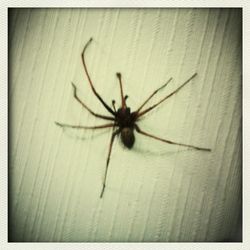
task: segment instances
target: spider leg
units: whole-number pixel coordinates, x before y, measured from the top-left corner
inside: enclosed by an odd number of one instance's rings
[[[73,82],[72,83],[73,91],[74,94],[74,98],[86,109],[93,115],[100,118],[107,120],[114,120],[114,118],[109,116],[105,116],[103,115],[97,114],[94,112],[87,106],[81,101],[77,95],[77,89]]]
[[[115,126],[113,123],[107,124],[96,126],[89,126],[73,125],[67,124],[56,122],[55,123],[55,124],[61,127],[66,127],[78,129],[98,129],[107,128]]]
[[[115,112],[117,112],[115,105],[116,101],[114,100],[112,100],[112,106]],[[126,94],[124,98],[125,99],[125,103],[128,97]]]
[[[116,111],[115,102],[116,104],[115,100],[112,100],[112,105],[115,112],[116,112]]]
[[[108,155],[106,163],[106,167],[104,177],[102,190],[100,196],[101,199],[103,196],[103,195],[105,188],[106,184],[106,180],[108,168],[109,163],[110,159],[110,157],[111,153],[114,140],[116,135],[118,135],[120,133],[120,129],[116,130],[116,131],[112,133],[112,136],[110,142]]]
[[[126,98],[124,97],[122,84],[121,77],[121,73],[117,72],[119,73],[116,73],[117,76],[119,81],[121,96],[121,102],[122,106],[121,106],[123,110],[126,108],[126,101],[125,103]]]
[[[137,110],[136,112],[139,113],[140,111],[145,105],[155,94],[166,86],[167,86],[167,84],[174,78],[171,77],[166,83],[159,88],[154,91],[146,100]]]
[[[196,146],[185,144],[179,143],[164,139],[158,137],[143,131],[138,127],[139,126],[135,124],[135,128],[137,132],[146,136],[166,143],[182,146],[192,148],[197,150],[210,151],[211,151],[211,149],[198,147]]]
[[[107,110],[109,112],[113,115],[115,115],[114,111],[109,107],[97,92],[95,89],[89,74],[88,71],[85,61],[85,52],[87,48],[93,39],[92,36],[89,41],[86,44],[81,55],[82,59],[83,66],[88,79],[90,85],[92,90],[95,95]]]
[[[157,103],[143,111],[138,113],[137,116],[138,119],[141,115],[142,116],[156,107],[164,101],[170,97],[175,94],[189,82],[198,74],[196,73],[194,74],[180,86],[174,91],[162,99]]]
[[[116,101],[114,100],[112,100],[112,106],[115,112],[117,112],[115,104],[116,104]],[[125,98],[125,102],[127,100],[128,96],[126,94],[124,98]]]

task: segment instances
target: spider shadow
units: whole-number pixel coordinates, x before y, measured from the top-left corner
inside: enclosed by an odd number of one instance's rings
[[[82,134],[83,132],[78,130],[77,132],[76,129],[70,128],[61,128],[63,132],[68,138],[73,139],[84,141],[89,140],[96,139],[104,135],[105,134],[111,132],[108,129],[104,131],[104,130],[95,131],[95,132],[92,130],[84,131],[85,134],[87,134],[86,136],[82,135],[77,135],[78,133]]]
[[[136,152],[134,153],[144,154],[157,157],[162,156],[172,156],[178,153],[180,153],[188,151],[195,151],[191,149],[184,149],[186,148],[179,150],[175,149],[171,149],[171,152],[169,149],[158,151],[160,150],[153,150],[149,148],[145,149],[147,148],[140,147],[140,145],[136,145],[131,149],[127,149],[119,139],[119,144],[122,148],[126,150]]]
[[[118,143],[123,149],[128,151],[132,151],[139,154],[144,154],[157,157],[164,156],[172,156],[178,153],[178,154],[181,153],[190,151],[196,151],[198,150],[187,148],[177,149],[170,149],[172,150],[167,149],[162,150],[162,147],[160,148],[161,150],[156,150],[148,148],[143,147],[139,147],[142,145],[136,145],[131,149],[126,148],[122,142],[120,138],[120,135],[117,136]],[[105,130],[101,130],[95,131],[91,130],[85,131],[83,132],[88,135],[85,136],[81,135],[76,135],[79,133],[83,133],[78,130],[71,128],[61,128],[63,132],[67,137],[71,139],[75,139],[83,141],[95,139],[99,138],[105,134],[110,133],[110,129]]]

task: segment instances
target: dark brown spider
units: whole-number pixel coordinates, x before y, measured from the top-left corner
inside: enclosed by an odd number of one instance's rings
[[[124,96],[123,91],[121,77],[121,73],[116,73],[119,81],[121,97],[121,107],[116,111],[114,99],[112,102],[113,109],[109,107],[95,89],[89,74],[87,68],[85,61],[85,52],[87,48],[93,39],[91,38],[86,44],[81,55],[83,66],[89,82],[93,92],[106,109],[112,116],[107,116],[98,114],[94,112],[87,106],[81,101],[77,95],[77,91],[76,86],[72,83],[74,95],[75,99],[86,109],[93,115],[99,118],[106,120],[110,120],[112,122],[110,123],[98,126],[84,126],[72,125],[55,122],[58,126],[67,127],[79,129],[100,129],[113,127],[113,131],[109,147],[108,155],[106,163],[106,167],[104,177],[102,190],[99,198],[102,198],[105,189],[107,173],[110,158],[112,147],[114,140],[117,135],[121,134],[121,139],[123,143],[127,148],[131,149],[133,146],[135,141],[134,130],[141,134],[166,143],[173,144],[190,148],[197,149],[195,150],[211,151],[211,149],[198,147],[196,146],[180,143],[174,142],[169,140],[163,139],[149,133],[142,131],[136,123],[138,119],[156,107],[164,101],[176,93],[189,82],[198,74],[196,73],[194,74],[174,91],[166,96],[155,104],[146,109],[142,110],[142,109],[146,104],[156,93],[167,85],[172,79],[171,78],[162,86],[153,92],[139,108],[135,111],[131,112],[130,108],[126,106],[126,100],[128,96]]]

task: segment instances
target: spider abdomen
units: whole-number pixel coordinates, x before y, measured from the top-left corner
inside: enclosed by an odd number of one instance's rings
[[[133,131],[133,129],[128,127],[126,127],[121,130],[121,139],[123,143],[126,147],[130,149],[132,148],[135,141],[135,137]]]

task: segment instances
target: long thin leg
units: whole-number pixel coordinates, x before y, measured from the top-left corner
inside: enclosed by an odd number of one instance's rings
[[[113,115],[115,115],[114,111],[109,107],[97,92],[94,87],[93,83],[92,82],[89,74],[87,68],[85,61],[85,52],[87,48],[93,39],[91,37],[90,39],[86,44],[83,50],[82,55],[82,61],[84,69],[88,79],[90,85],[92,90],[95,95],[100,101],[103,105],[108,111],[109,112]]]
[[[116,75],[117,75],[119,81],[121,96],[121,101],[122,109],[124,110],[126,108],[126,104],[125,99],[123,92],[123,88],[121,78],[121,73],[117,73]]]
[[[73,82],[72,82],[74,97],[79,103],[93,115],[100,118],[107,120],[114,120],[114,118],[109,116],[105,116],[103,115],[97,114],[94,112],[87,106],[81,101],[77,95],[77,89]]]
[[[135,124],[135,128],[137,132],[144,135],[160,141],[167,143],[176,145],[183,146],[191,148],[198,150],[209,151],[211,151],[211,149],[198,147],[196,146],[185,144],[179,143],[164,139],[158,137],[150,134],[141,130],[138,126],[138,125]]]
[[[96,126],[89,126],[73,125],[67,124],[56,122],[55,123],[55,124],[61,127],[66,127],[78,129],[98,129],[107,128],[115,126],[113,123],[107,124]]]
[[[143,116],[145,114],[156,107],[164,101],[170,97],[175,94],[189,82],[198,74],[196,73],[194,74],[186,81],[179,87],[174,91],[165,97],[157,103],[145,110],[137,114],[137,117]]]
[[[146,100],[137,110],[136,112],[139,113],[140,111],[146,104],[155,94],[166,86],[167,86],[167,84],[172,80],[172,76],[166,83],[159,88],[154,91]]]
[[[107,156],[106,167],[104,177],[103,185],[102,190],[100,196],[101,199],[103,196],[103,195],[105,188],[106,184],[106,180],[108,168],[109,163],[110,159],[111,151],[112,151],[112,147],[115,137],[119,132],[120,134],[120,130],[119,129],[117,130],[114,132],[113,132],[110,143],[109,147],[108,158]]]

